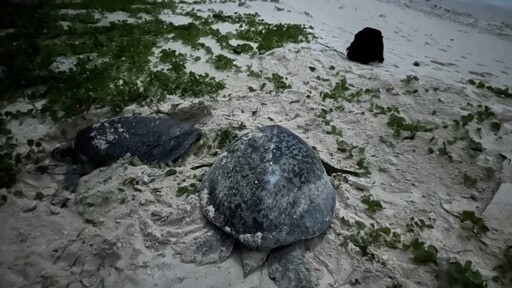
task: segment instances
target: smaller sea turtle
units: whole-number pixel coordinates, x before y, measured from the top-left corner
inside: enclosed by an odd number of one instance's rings
[[[52,151],[52,157],[57,160],[71,162],[63,182],[62,189],[71,192],[75,190],[80,176],[90,173],[97,168],[106,166],[118,160],[129,153],[145,163],[156,162],[176,162],[201,136],[200,130],[189,124],[171,117],[133,116],[127,116],[110,119],[87,127],[78,132],[73,142],[57,148]]]
[[[304,260],[306,246],[304,240],[320,235],[329,227],[336,207],[336,193],[318,155],[305,141],[288,129],[278,125],[271,125],[256,129],[238,138],[225,149],[206,174],[200,186],[200,205],[207,220],[223,231],[216,230],[221,236],[206,234],[193,249],[181,255],[183,260],[203,264],[223,261],[228,257],[233,246],[233,239],[241,245],[244,276],[248,275],[266,261],[268,252],[271,252],[267,264],[269,277],[280,287],[314,287],[309,273],[309,269]]]

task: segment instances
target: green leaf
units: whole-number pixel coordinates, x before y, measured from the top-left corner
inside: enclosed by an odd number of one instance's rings
[[[350,89],[347,84],[347,79],[343,78],[334,84],[334,86],[330,91],[321,93],[322,99],[324,101],[327,99],[331,99],[337,101],[341,100],[345,100],[349,102],[352,102],[353,98],[349,97],[347,93]]]
[[[477,178],[471,176],[466,173],[464,173],[463,178],[463,183],[466,188],[475,188],[478,182]]]
[[[506,278],[512,279],[512,246],[508,246],[503,250],[502,257],[499,263],[492,269],[498,272],[501,277]]]
[[[377,229],[377,231],[385,235],[389,236],[391,233],[391,229],[388,227],[381,227]]]
[[[363,195],[365,196],[361,197],[361,202],[367,206],[367,210],[371,213],[375,213],[382,210],[384,208],[379,200],[375,200],[369,195]]]
[[[218,143],[217,145],[219,149],[222,149],[227,146],[232,142],[238,137],[238,134],[228,129],[223,129],[217,134],[216,139],[216,140]]]
[[[433,128],[429,128],[422,124],[418,122],[416,123],[408,123],[405,118],[395,113],[391,113],[388,120],[387,125],[394,130],[394,135],[397,137],[401,136],[400,135],[400,130],[404,131],[413,132],[429,132],[434,130]]]
[[[236,67],[238,67],[238,66],[234,64],[234,59],[228,57],[222,54],[218,54],[209,60],[212,61],[216,70],[222,71],[231,70]]]
[[[364,230],[366,228],[366,224],[364,222],[357,220],[356,219],[355,223],[358,229],[360,230]]]
[[[329,134],[336,135],[342,137],[343,137],[343,135],[342,130],[334,125],[332,125],[330,126],[331,130],[327,133]]]
[[[197,184],[193,183],[191,184],[186,186],[182,186],[178,187],[176,194],[179,198],[180,197],[185,195],[187,197],[191,195],[195,194],[199,191],[198,190]]]
[[[417,262],[418,263],[434,263],[438,260],[436,260],[437,254],[437,250],[433,250],[419,249],[414,252],[413,253],[413,261]]]
[[[45,196],[42,192],[38,191],[38,193],[37,191],[34,197],[34,200],[38,200],[40,201],[44,200]]]
[[[26,198],[26,197],[22,191],[18,190],[17,190],[13,192],[12,195],[17,198],[21,199]]]
[[[177,175],[177,170],[172,168],[170,169],[168,169],[165,173],[165,175],[166,177],[175,175],[176,173]]]
[[[407,251],[410,247],[413,257],[413,261],[420,264],[433,263],[437,263],[437,256],[438,252],[436,246],[430,245],[425,248],[425,243],[418,240],[418,238],[414,238],[409,245],[404,245],[403,249]]]
[[[264,78],[272,84],[273,84],[274,88],[277,92],[281,92],[283,91],[291,88],[291,85],[286,82],[284,77],[277,73],[273,73],[272,72],[271,77],[266,77]]]
[[[487,286],[483,280],[481,273],[477,270],[471,270],[472,261],[466,261],[463,266],[459,261],[449,263],[446,273],[447,275],[449,285],[450,283],[454,287],[483,288]]]
[[[244,44],[238,44],[233,47],[232,52],[235,54],[251,54],[254,50],[253,46],[247,43],[242,43]]]
[[[490,123],[490,127],[491,131],[496,132],[494,133],[498,133],[500,131],[501,127],[501,123],[497,121],[495,121]]]
[[[402,79],[401,82],[403,82],[407,85],[412,84],[410,83],[415,82],[419,81],[419,78],[417,76],[413,75],[407,75],[406,78]]]
[[[481,217],[476,216],[475,212],[471,211],[462,211],[459,217],[461,222],[461,223],[470,222],[473,226],[473,227],[472,231],[478,235],[485,234],[490,230],[486,225],[484,221]]]

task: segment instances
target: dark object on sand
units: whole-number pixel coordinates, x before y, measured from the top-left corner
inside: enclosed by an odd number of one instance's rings
[[[420,65],[421,64],[417,61],[414,61],[413,64],[413,66],[419,67]]]
[[[245,277],[264,263],[269,252],[269,276],[278,287],[314,287],[309,274],[310,268],[305,258],[306,246],[304,240],[318,236],[328,229],[336,207],[336,193],[317,153],[301,138],[289,130],[279,125],[271,125],[259,128],[239,137],[226,148],[205,176],[200,187],[200,203],[205,217],[219,229],[212,229],[225,236],[209,237],[211,241],[204,239],[197,248],[191,250],[197,253],[194,257],[186,256],[196,263],[204,263],[220,262],[226,259],[231,252],[233,238],[242,245],[242,263]]]
[[[364,29],[358,32],[355,36],[353,41],[350,45],[346,50],[348,58],[353,61],[359,62],[363,64],[368,64],[371,62],[378,62],[383,63],[384,61],[383,53],[384,49],[383,38],[381,31],[375,28],[365,27]]]
[[[66,173],[62,189],[72,192],[76,189],[78,177],[89,173],[97,168],[106,166],[118,160],[129,153],[145,163],[157,162],[175,162],[201,137],[200,130],[185,122],[169,117],[131,116],[110,119],[100,123],[89,126],[79,131],[72,143],[57,148],[52,151],[52,157],[57,160],[71,162],[71,166]]]

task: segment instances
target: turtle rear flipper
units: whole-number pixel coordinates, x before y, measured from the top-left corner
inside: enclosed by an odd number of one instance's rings
[[[276,248],[270,255],[268,261],[268,275],[271,280],[273,280],[275,285],[280,288],[283,287],[294,287],[309,288],[318,287],[317,283],[313,280],[312,273],[312,269],[306,258],[306,250],[304,241],[300,241],[287,246]]]
[[[74,165],[68,165],[63,182],[59,186],[52,196],[51,203],[53,206],[63,207],[67,206],[67,202],[71,199],[71,193],[75,192],[81,172],[80,166]]]

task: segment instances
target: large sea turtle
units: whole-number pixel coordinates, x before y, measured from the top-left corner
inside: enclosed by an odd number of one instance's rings
[[[190,124],[171,117],[135,116],[128,116],[114,118],[89,126],[79,131],[72,142],[52,150],[53,159],[72,162],[66,173],[62,186],[58,191],[65,191],[74,192],[80,176],[90,173],[96,168],[106,166],[118,160],[129,153],[133,156],[137,156],[139,160],[145,163],[156,162],[176,162],[201,136],[200,130]],[[60,199],[53,202],[61,202],[64,200]]]
[[[223,261],[230,253],[230,244],[221,244],[233,238],[242,248],[242,263],[245,277],[264,263],[271,250],[268,262],[269,277],[280,287],[313,287],[307,267],[304,263],[305,247],[303,240],[317,236],[328,228],[334,213],[336,204],[336,193],[317,153],[301,138],[286,128],[278,125],[271,125],[258,128],[238,138],[225,149],[206,174],[200,186],[200,205],[205,216],[208,220],[223,231],[222,235],[207,238],[215,240],[217,244],[202,242],[203,247],[194,250],[203,256],[212,258],[206,260],[197,258],[192,261],[207,263],[212,260]],[[214,249],[224,249],[215,253]]]

